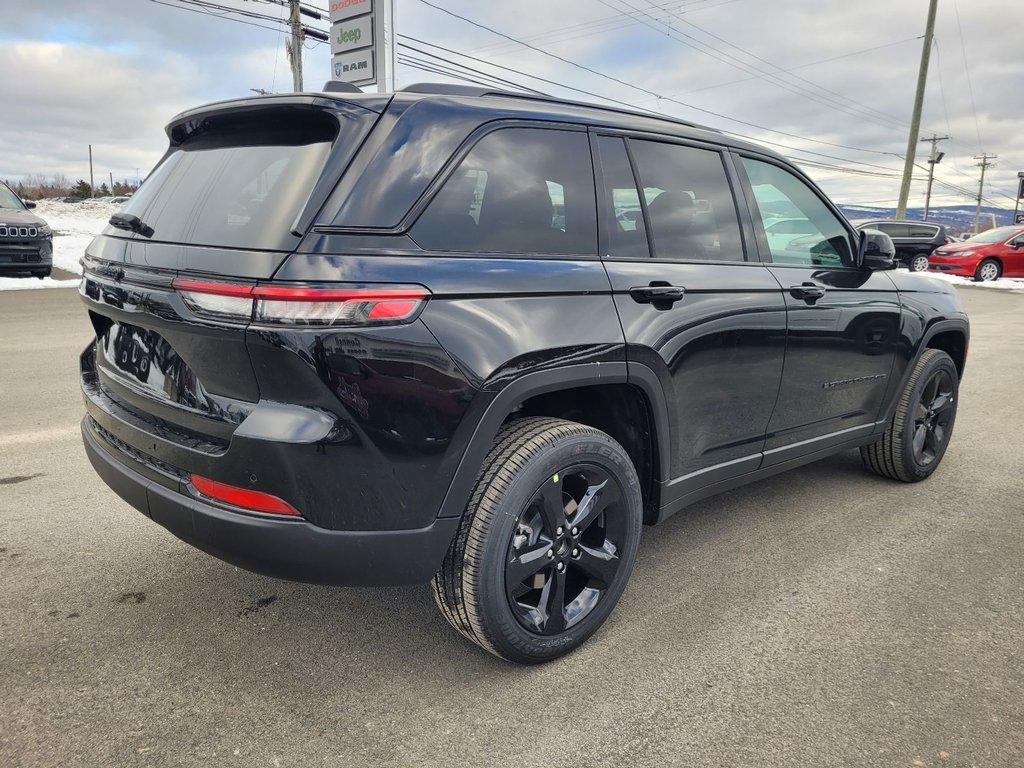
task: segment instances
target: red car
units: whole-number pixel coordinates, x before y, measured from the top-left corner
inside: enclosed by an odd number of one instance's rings
[[[929,261],[928,270],[971,277],[978,281],[988,281],[1003,277],[1024,277],[1024,226],[1017,225],[997,228],[976,235],[961,243],[943,246],[933,251]]]

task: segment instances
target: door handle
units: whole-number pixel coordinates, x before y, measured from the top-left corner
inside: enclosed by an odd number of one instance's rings
[[[826,294],[826,288],[810,282],[806,282],[800,285],[790,287],[789,292],[794,298],[803,300],[809,304],[813,304]]]
[[[676,302],[682,299],[685,294],[685,288],[663,284],[651,284],[653,285],[630,288],[629,293],[635,302],[643,304],[651,304],[657,309],[668,309]]]

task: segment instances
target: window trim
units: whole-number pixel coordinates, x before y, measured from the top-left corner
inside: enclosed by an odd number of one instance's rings
[[[412,237],[412,229],[464,160],[481,140],[492,133],[509,128],[523,128],[588,134],[588,129],[585,125],[555,121],[515,119],[497,119],[481,124],[469,134],[456,151],[442,166],[440,170],[402,219],[394,233],[406,235],[424,254],[435,254],[440,253],[457,257],[490,258],[521,258],[567,260],[600,260],[600,223],[594,242],[595,249],[593,253],[546,253],[511,251],[458,251],[442,249],[437,250],[424,248]],[[592,150],[589,146],[591,159],[591,181],[595,195],[595,207],[597,194],[596,173]]]
[[[729,146],[682,137],[625,130],[616,130],[604,128],[591,128],[591,144],[595,159],[594,166],[597,190],[599,231],[601,235],[600,254],[601,260],[632,262],[648,261],[667,264],[688,264],[757,265],[759,260],[751,258],[750,235],[745,218],[745,209],[741,204],[738,192],[738,179],[734,173],[729,157]],[[633,140],[682,146],[716,153],[719,157],[734,206],[743,260],[702,259],[670,259],[658,257],[639,171],[631,145]],[[601,137],[616,139],[623,141],[637,191],[644,223],[648,245],[648,257],[611,256],[608,252],[611,224],[602,213],[607,207],[607,192],[604,180],[604,168],[600,161],[599,141]]]
[[[821,270],[821,265],[786,263],[773,261],[760,210],[748,175],[741,159],[746,158],[775,166],[801,180],[838,220],[845,230],[850,241],[851,251],[856,260],[859,250],[860,236],[846,218],[838,209],[805,174],[795,167],[775,158],[747,150],[733,150],[735,170],[742,182],[744,194],[748,204],[760,259],[762,263],[772,266]],[[842,270],[861,271],[860,267],[855,264],[829,267],[829,270]]]

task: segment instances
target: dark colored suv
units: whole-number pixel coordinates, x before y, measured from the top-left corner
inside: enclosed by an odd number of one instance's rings
[[[43,219],[29,212],[36,204],[24,201],[8,186],[0,181],[0,274],[29,274],[41,278],[50,276],[52,267],[52,231]]]
[[[448,86],[415,86],[391,95],[332,92],[261,97],[204,106],[172,119],[167,153],[137,193],[87,249],[81,292],[97,337],[81,356],[85,446],[96,471],[125,500],[185,541],[240,567],[284,578],[341,585],[431,582],[439,609],[461,634],[501,657],[526,664],[553,659],[579,645],[605,622],[634,566],[642,523],[655,524],[701,498],[855,447],[875,473],[910,482],[934,472],[951,438],[969,326],[952,287],[892,269],[892,243],[881,233],[858,233],[798,169],[774,153],[705,128],[659,117],[530,96]],[[780,204],[804,219],[798,244],[768,245],[760,207]]]
[[[953,242],[944,226],[928,222],[895,220],[853,220],[853,224],[859,230],[869,229],[883,232],[890,236],[896,249],[897,259],[915,273],[928,270],[929,257],[935,249]]]

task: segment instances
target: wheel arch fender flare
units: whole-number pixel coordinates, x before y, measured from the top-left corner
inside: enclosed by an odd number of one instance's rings
[[[964,358],[963,365],[959,367],[961,381],[965,365],[970,336],[969,324],[966,319],[950,318],[933,322],[924,332],[919,340],[913,356],[902,375],[899,385],[887,406],[880,425],[887,424],[892,418],[899,401],[900,395],[904,390],[917,364],[925,350],[930,348],[931,341],[940,334],[950,332],[962,334],[964,341]]]
[[[519,403],[535,396],[563,390],[606,384],[631,384],[638,387],[647,400],[651,410],[654,448],[657,453],[655,466],[661,479],[667,479],[669,460],[668,411],[664,392],[654,372],[645,366],[623,362],[594,362],[529,373],[514,379],[499,391],[487,405],[468,442],[439,509],[438,517],[460,517],[469,499],[481,466],[501,426]]]

